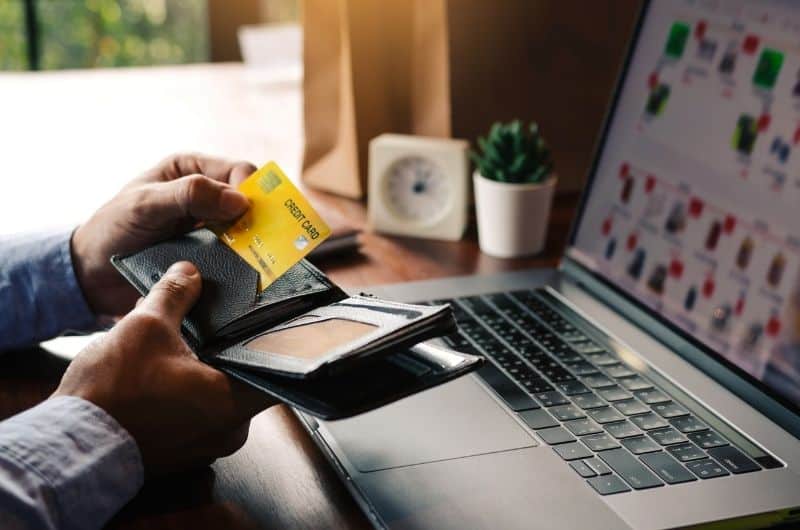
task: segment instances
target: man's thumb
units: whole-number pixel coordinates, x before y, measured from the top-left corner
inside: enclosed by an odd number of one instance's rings
[[[150,196],[151,215],[161,219],[182,220],[187,218],[206,221],[229,221],[242,215],[250,207],[247,198],[230,186],[202,175],[190,175],[175,180],[151,185],[158,191]]]
[[[155,285],[137,308],[139,310],[145,310],[159,315],[172,325],[179,326],[184,317],[197,300],[201,292],[202,284],[200,273],[193,264],[183,261],[172,265]]]

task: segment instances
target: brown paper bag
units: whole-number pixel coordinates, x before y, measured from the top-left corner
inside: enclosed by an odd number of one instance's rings
[[[562,190],[579,188],[589,164],[593,146],[624,49],[634,21],[639,0],[502,0],[306,0],[304,11],[305,59],[304,101],[306,142],[302,178],[311,186],[349,197],[363,197],[366,187],[368,141],[385,132],[474,139],[485,133],[494,121],[518,118],[538,121],[551,144]]]
[[[304,118],[306,139],[303,166],[303,179],[308,185],[348,197],[358,198],[364,196],[368,141],[386,131],[406,132],[408,128],[408,66],[411,11],[406,0],[306,0],[304,12]]]

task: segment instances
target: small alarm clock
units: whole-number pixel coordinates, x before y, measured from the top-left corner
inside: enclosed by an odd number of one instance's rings
[[[468,197],[469,189],[468,142],[463,140],[444,139],[392,134],[384,134],[372,139],[369,148],[368,214],[372,229],[383,233],[449,240],[457,240],[462,237],[467,223]]]

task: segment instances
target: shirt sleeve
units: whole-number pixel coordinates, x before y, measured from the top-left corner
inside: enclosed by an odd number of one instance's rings
[[[0,307],[4,308],[0,322],[0,351],[28,346],[50,338],[68,330],[82,331],[96,328],[97,322],[84,297],[74,273],[70,248],[71,230],[52,234],[34,234],[0,237]]]
[[[7,530],[49,529],[80,530],[100,528],[135,495],[143,483],[144,475],[139,449],[129,434],[101,408],[81,398],[63,396],[50,399],[37,406],[0,423],[0,527]]]

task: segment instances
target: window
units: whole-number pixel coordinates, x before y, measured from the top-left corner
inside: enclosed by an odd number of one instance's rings
[[[27,68],[25,32],[25,22],[23,5],[22,1],[0,1],[0,70],[21,70]]]
[[[7,70],[84,68],[188,63],[207,61],[209,56],[209,32],[206,0],[0,0],[0,68]]]

